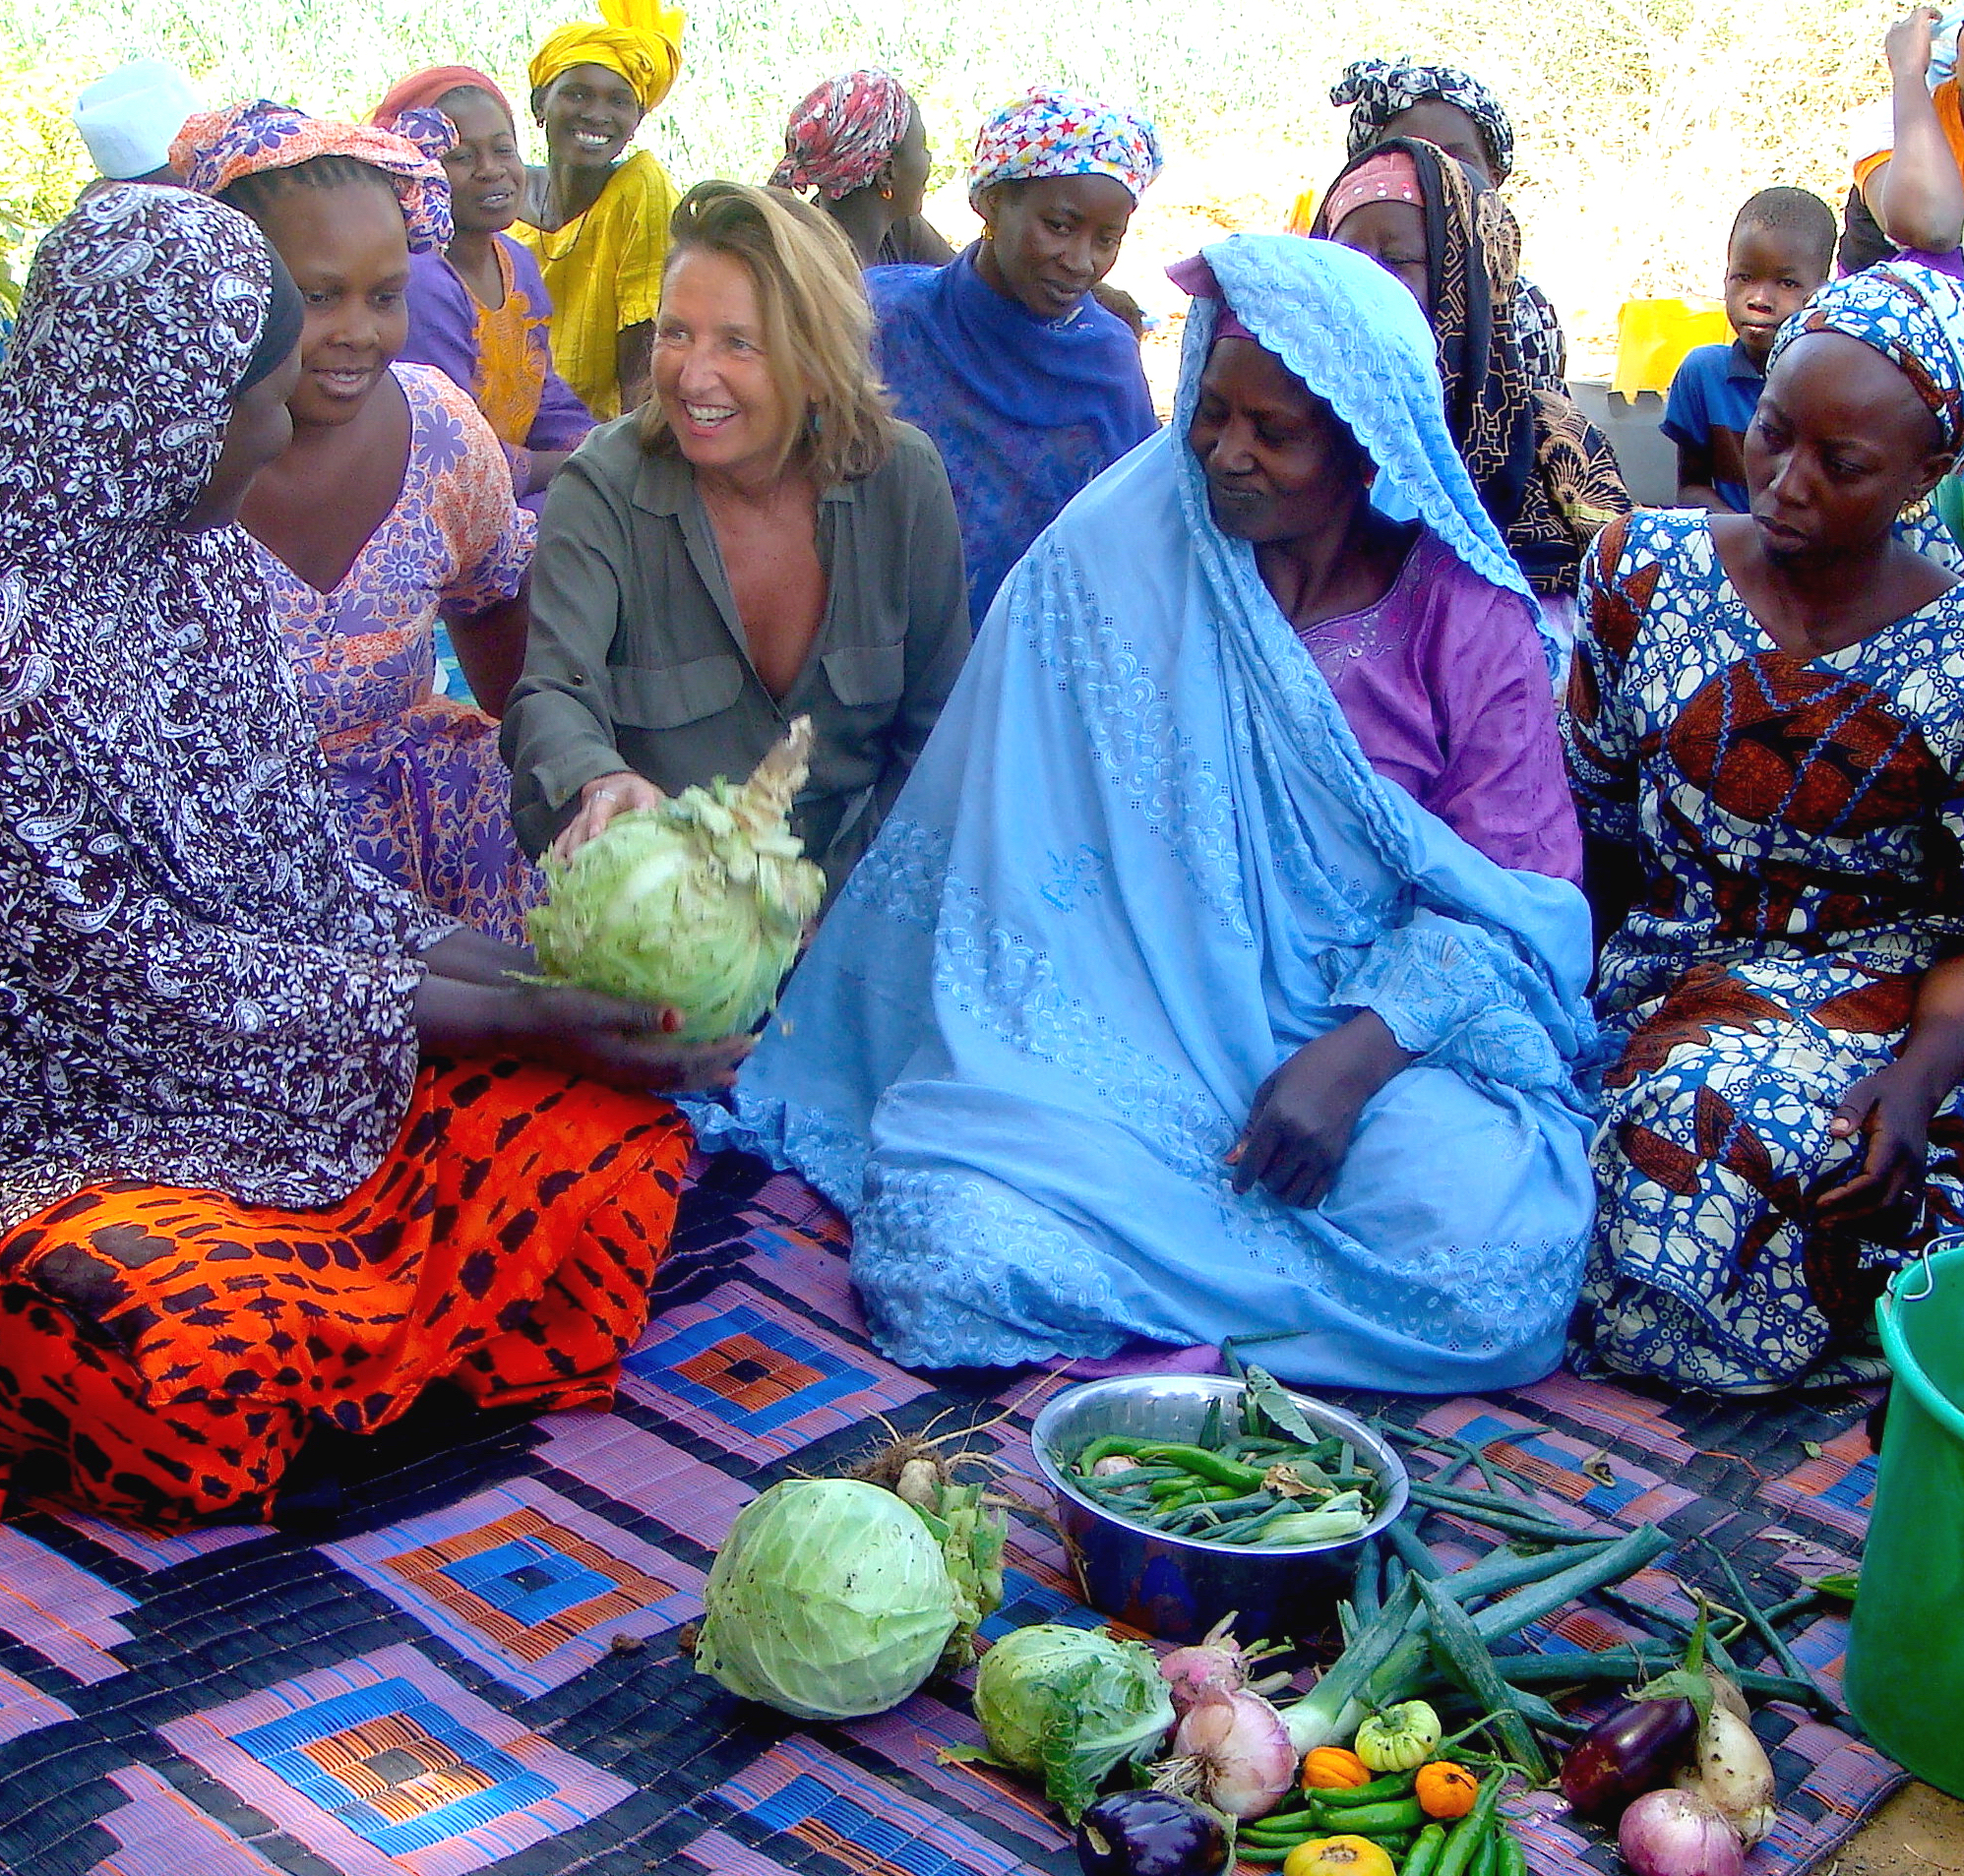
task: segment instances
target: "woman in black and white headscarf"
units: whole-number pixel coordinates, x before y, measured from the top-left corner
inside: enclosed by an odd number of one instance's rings
[[[1351,105],[1347,142],[1347,157],[1356,157],[1390,138],[1416,138],[1432,144],[1462,162],[1479,181],[1499,189],[1512,173],[1514,141],[1510,119],[1495,95],[1475,78],[1457,68],[1408,59],[1363,58],[1348,64],[1330,93],[1332,105]],[[1517,282],[1514,309],[1515,337],[1530,388],[1565,394],[1565,341],[1557,314],[1544,292],[1523,276]]]

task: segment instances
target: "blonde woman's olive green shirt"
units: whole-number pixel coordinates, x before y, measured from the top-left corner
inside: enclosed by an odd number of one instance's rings
[[[720,775],[742,780],[800,713],[814,719],[812,774],[794,812],[794,827],[835,890],[871,839],[924,746],[967,652],[969,629],[959,532],[947,475],[928,437],[902,424],[890,459],[873,474],[824,491],[818,501],[817,547],[829,590],[824,616],[803,669],[782,699],[773,699],[753,666],[710,522],[685,458],[645,452],[633,414],[594,430],[552,481],[533,567],[527,663],[503,719],[502,748],[513,774],[513,813],[523,847],[536,856],[572,817],[583,784],[629,767],[670,794]]]

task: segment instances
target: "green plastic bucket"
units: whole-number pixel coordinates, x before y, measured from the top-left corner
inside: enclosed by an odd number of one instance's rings
[[[1881,1337],[1895,1375],[1886,1420],[1877,1485],[1853,1619],[1844,1685],[1849,1705],[1877,1747],[1932,1785],[1964,1798],[1964,1245],[1905,1267],[1876,1307]]]

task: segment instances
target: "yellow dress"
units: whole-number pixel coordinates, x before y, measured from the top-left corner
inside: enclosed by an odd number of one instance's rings
[[[622,413],[617,369],[617,339],[621,331],[655,319],[671,219],[680,192],[651,152],[639,150],[615,169],[591,209],[550,232],[518,221],[510,231],[537,257],[552,305],[551,341],[556,368],[597,419],[604,421]]]

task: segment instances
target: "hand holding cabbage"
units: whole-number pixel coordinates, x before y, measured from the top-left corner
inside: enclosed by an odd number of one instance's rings
[[[620,814],[568,860],[547,856],[548,901],[528,914],[527,928],[545,979],[679,1013],[678,1041],[712,1042],[744,1033],[769,1008],[825,893],[823,872],[802,857],[802,843],[789,831],[788,813],[808,774],[811,720],[802,716],[740,788],[719,777],[706,788],[693,787],[655,807]]]

